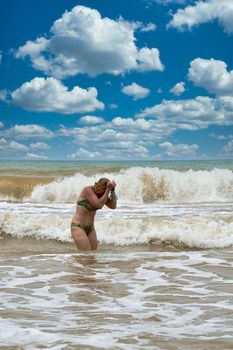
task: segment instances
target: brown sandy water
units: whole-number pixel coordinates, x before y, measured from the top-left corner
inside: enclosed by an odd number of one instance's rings
[[[0,336],[2,349],[81,349],[92,350],[109,349],[130,349],[137,350],[146,349],[173,350],[177,349],[228,350],[233,349],[233,285],[232,270],[233,266],[232,249],[203,250],[179,249],[172,246],[143,245],[139,246],[119,247],[100,245],[99,251],[90,253],[78,253],[72,243],[60,243],[52,240],[46,241],[27,238],[20,239],[4,236],[2,240],[2,251],[0,257],[1,285],[0,298]]]
[[[5,199],[20,200],[24,198],[25,197],[29,197],[35,187],[35,186],[40,185],[48,184],[54,180],[54,178],[47,176],[48,177],[42,176],[15,176],[11,175],[3,176],[1,174],[0,179],[0,193],[1,199]]]

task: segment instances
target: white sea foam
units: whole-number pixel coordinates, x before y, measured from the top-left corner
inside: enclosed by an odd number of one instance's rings
[[[223,204],[219,207],[209,205],[207,206],[197,205],[193,206],[160,204],[158,207],[150,205],[128,207],[121,206],[115,211],[106,208],[97,213],[95,224],[99,242],[103,244],[120,245],[145,244],[152,242],[158,243],[162,242],[167,244],[182,245],[189,247],[206,248],[213,248],[228,247],[233,245],[233,219],[232,212],[233,204]],[[11,209],[9,203],[2,203],[0,213],[1,231],[18,238],[30,236],[36,239],[52,239],[67,242],[71,242],[70,223],[74,209],[73,205],[66,205],[66,208],[60,205],[51,204],[43,208],[38,205],[34,207],[28,204],[16,205],[11,204]]]
[[[83,187],[92,184],[101,177],[114,178],[117,183],[117,191],[121,202],[126,203],[151,203],[160,201],[181,203],[184,202],[200,202],[223,201],[233,201],[233,171],[225,169],[216,169],[209,171],[196,171],[190,170],[183,172],[167,169],[151,168],[133,167],[114,174],[104,173],[89,177],[78,173],[74,176],[58,180],[46,185],[40,185],[35,188],[28,200],[39,203],[54,202],[74,202]]]
[[[225,169],[217,169],[209,171],[195,171],[191,170],[184,172],[166,169],[134,167],[119,172],[115,174],[104,173],[93,176],[87,176],[80,174],[55,181],[49,184],[36,186],[30,197],[22,203],[0,202],[0,224],[1,231],[16,237],[24,237],[29,236],[39,239],[53,239],[65,242],[71,242],[70,222],[75,210],[75,201],[79,193],[84,186],[92,184],[100,177],[108,177],[117,181],[118,206],[116,210],[104,209],[97,212],[96,225],[99,243],[119,245],[146,244],[150,242],[162,242],[199,248],[228,247],[233,245],[233,172]]]

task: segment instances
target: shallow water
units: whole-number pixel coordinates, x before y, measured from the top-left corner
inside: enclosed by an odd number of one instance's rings
[[[133,350],[233,350],[233,280],[232,276],[233,258],[233,162],[169,162],[161,164],[115,164],[90,162],[79,164],[67,162],[0,162],[1,177],[0,192],[0,272],[1,279],[0,300],[0,350],[32,350],[36,349]],[[74,212],[77,195],[83,187],[94,183],[100,177],[114,178],[117,183],[118,204],[116,211],[105,208],[97,213],[95,223],[99,244],[98,252],[79,253],[71,239],[70,222]]]
[[[173,349],[233,349],[233,298],[232,294],[233,286],[232,269],[233,265],[232,250],[183,250],[172,247],[152,245],[129,247],[100,246],[99,252],[87,253],[76,253],[72,244],[60,244],[51,242],[46,254],[34,252],[43,251],[43,241],[36,241],[33,248],[29,238],[21,240],[28,254],[23,253],[19,248],[10,254],[3,251],[0,257],[1,279],[0,316],[0,338],[2,347],[13,347],[19,349],[38,349],[43,348],[56,349]],[[14,239],[5,237],[5,247],[10,245]],[[60,252],[65,249],[70,253],[64,254]]]

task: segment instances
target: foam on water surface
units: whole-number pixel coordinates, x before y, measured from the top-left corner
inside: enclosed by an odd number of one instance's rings
[[[214,203],[172,204],[161,203],[159,204],[129,205],[119,204],[118,209],[114,211],[106,208],[98,212],[95,222],[99,242],[103,244],[112,244],[118,246],[127,245],[157,243],[170,243],[176,246],[184,245],[182,246],[201,248],[218,248],[229,247],[233,245],[233,203]],[[70,230],[70,223],[75,207],[70,204],[48,203],[45,205],[29,203],[17,203],[1,202],[0,206],[1,238],[5,233],[17,238],[28,237],[46,240],[50,239],[65,242],[72,242]]]
[[[168,350],[180,345],[194,350],[198,344],[198,349],[215,349],[222,348],[227,349],[233,341],[232,298],[231,286],[233,281],[231,272],[233,265],[231,253],[200,251],[157,251],[118,253],[100,252],[90,254],[44,254],[13,258],[0,257],[1,273],[3,277],[0,303],[2,322],[0,338],[3,346],[20,346],[26,349],[37,349],[45,345],[51,349],[63,349],[65,345],[70,349],[130,349],[139,350],[143,348],[150,349],[163,349],[166,340]]]

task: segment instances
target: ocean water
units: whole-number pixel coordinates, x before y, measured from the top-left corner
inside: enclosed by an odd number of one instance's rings
[[[233,269],[233,161],[144,162],[0,161],[0,261],[1,279],[0,302],[0,349],[131,349],[135,350],[148,349],[233,349]],[[79,253],[71,240],[69,225],[74,212],[77,195],[85,185],[92,185],[99,177],[109,177],[117,182],[118,206],[116,210],[102,209],[96,215],[96,227],[99,244],[97,252]]]

